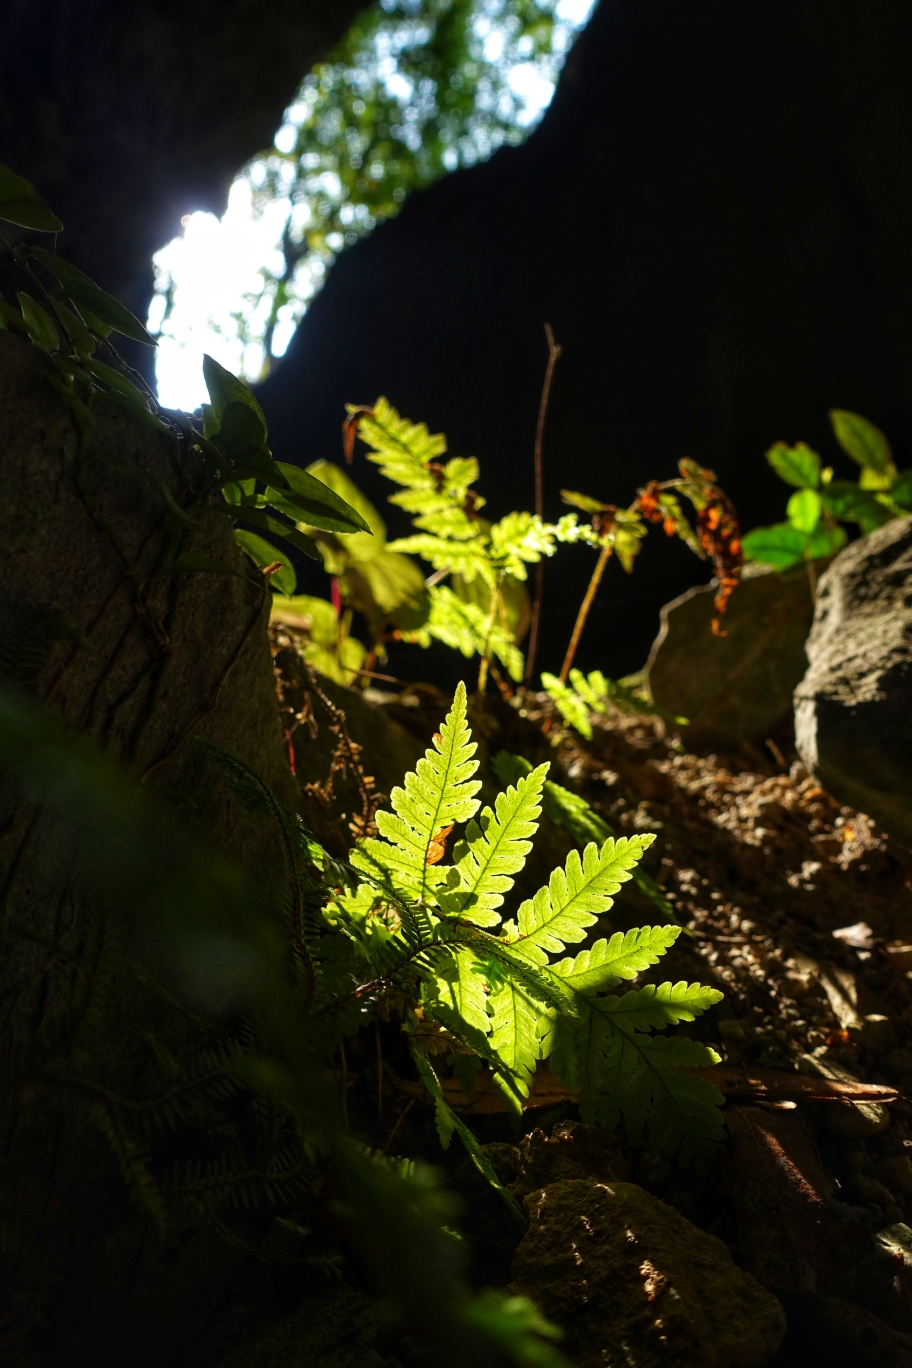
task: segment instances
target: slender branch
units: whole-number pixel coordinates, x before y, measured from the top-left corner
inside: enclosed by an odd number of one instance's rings
[[[609,558],[612,553],[612,545],[603,546],[585,596],[581,605],[560,674],[560,680],[565,683],[571,668],[586,620]]]
[[[537,516],[543,519],[543,437],[555,364],[561,355],[562,347],[555,343],[550,324],[545,324],[545,331],[549,349],[549,355],[542,390],[536,432],[534,453],[535,473],[535,511]],[[543,594],[544,562],[543,558],[538,561],[536,572],[536,582],[530,628],[529,645],[524,682],[528,685],[532,680],[538,645]]]

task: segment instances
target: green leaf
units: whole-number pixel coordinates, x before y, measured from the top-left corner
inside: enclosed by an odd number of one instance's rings
[[[722,999],[723,995],[720,991],[700,984],[681,981],[675,984],[668,982],[658,985],[649,985],[637,990],[630,990],[621,997],[606,997],[601,1005],[603,1010],[611,1012],[615,1021],[626,1031],[660,1030],[683,1021],[691,1021]]]
[[[550,780],[545,783],[542,796],[542,809],[545,817],[570,832],[581,845],[594,840],[599,846],[616,833],[582,796]],[[638,866],[632,870],[631,877],[637,887],[657,908],[667,920],[677,923],[677,917],[662,886],[646,871]],[[503,784],[511,783],[531,769],[530,761],[501,750],[490,760],[491,767]]]
[[[113,330],[133,340],[154,346],[155,341],[142,324],[127,308],[100,287],[80,270],[43,249],[35,247],[30,250],[58,279],[71,300],[76,303],[88,323],[92,321],[85,313],[86,307],[94,318],[100,320],[107,330]]]
[[[505,1065],[516,1078],[523,1095],[528,1094],[540,1052],[538,1023],[542,1016],[542,1007],[521,982],[510,978],[492,992],[488,1002],[493,1019],[491,1045]]]
[[[778,570],[784,570],[802,560],[808,543],[808,538],[790,523],[781,523],[768,527],[755,529],[743,537],[742,546],[745,559],[774,566]]]
[[[561,500],[566,504],[580,509],[591,514],[604,511],[605,507],[604,503],[590,496],[576,491],[560,489]]]
[[[110,366],[93,356],[87,363],[90,371],[97,378],[103,381],[107,386],[135,402],[136,406],[149,410],[149,404],[148,397],[138,385],[122,372]]]
[[[297,588],[297,578],[293,565],[288,556],[280,551],[271,543],[253,533],[240,529],[235,529],[235,540],[250,557],[258,568],[262,569],[278,561],[282,563],[282,569],[270,575],[269,580],[282,595],[293,596]]]
[[[848,538],[844,528],[837,526],[830,528],[820,525],[810,539],[808,554],[811,560],[828,558],[835,555],[847,542]]]
[[[471,1030],[487,1035],[492,1028],[487,1009],[487,997],[483,975],[478,972],[479,962],[474,952],[466,950],[454,955],[451,961],[437,971],[435,979],[435,993],[445,1007],[450,1009]]]
[[[598,940],[590,948],[551,966],[552,972],[558,975],[566,985],[587,996],[614,986],[624,979],[631,979],[657,962],[664,955],[680,934],[679,926],[664,926],[633,928],[625,933],[617,932],[608,940]]]
[[[332,646],[338,635],[339,623],[337,613],[331,602],[308,595],[297,595],[287,598],[277,595],[272,599],[271,616],[273,620],[301,626],[307,630],[312,641],[324,646]]]
[[[543,1041],[543,1051],[552,1053],[552,1066],[567,1087],[578,1094],[583,1120],[613,1130],[622,1118],[629,1139],[635,1144],[647,1129],[651,1145],[671,1158],[676,1155],[682,1164],[704,1166],[725,1134],[719,1108],[724,1099],[719,1091],[703,1077],[682,1071],[716,1064],[720,1057],[713,1051],[693,1040],[650,1035],[622,1030],[608,1006],[609,999],[581,998],[579,1016],[552,1017],[552,1031]]]
[[[589,715],[590,710],[586,701],[557,677],[547,672],[542,672],[541,681],[545,690],[555,703],[564,721],[575,728],[584,737],[591,740],[593,733]]]
[[[832,516],[838,519],[870,524],[876,527],[884,524],[891,519],[891,512],[877,497],[875,493],[849,481],[839,481],[833,480],[821,493],[823,505]]]
[[[233,400],[224,406],[220,418],[220,427],[210,440],[232,462],[262,471],[264,478],[275,473],[277,485],[282,485],[281,473],[266,448],[266,427],[256,412],[241,401]]]
[[[330,489],[351,508],[363,518],[371,535],[358,533],[348,537],[345,543],[345,551],[357,560],[368,560],[385,549],[387,537],[386,525],[374,506],[342,468],[327,460],[320,459],[305,467],[308,473]]]
[[[501,1196],[517,1223],[524,1229],[528,1223],[511,1192],[502,1185],[474,1134],[447,1104],[435,1072],[426,1056],[416,1051],[413,1056],[421,1078],[434,1101],[437,1126],[442,1145],[445,1150],[454,1131],[458,1134],[474,1165],[494,1190]]]
[[[166,504],[172,516],[181,524],[190,531],[199,532],[199,525],[176,500],[161,478],[150,472],[146,472],[146,478]],[[118,394],[111,397],[122,398]]]
[[[791,525],[804,535],[811,536],[816,530],[821,517],[822,505],[821,497],[815,490],[808,488],[799,490],[789,498],[787,506],[787,513]]]
[[[63,230],[63,224],[52,212],[30,183],[0,163],[0,219],[20,226],[38,231],[56,233]]]
[[[42,306],[24,291],[19,291],[17,296],[31,340],[44,351],[50,353],[56,350],[59,345],[59,335],[56,327],[50,316]]]
[[[890,492],[894,501],[903,508],[907,510],[912,510],[912,469],[898,473]]]
[[[81,317],[67,308],[59,299],[51,297],[50,302],[59,321],[68,334],[77,352],[83,360],[90,357],[96,345],[96,340]]]
[[[778,442],[766,452],[766,459],[779,476],[787,482],[800,488],[816,489],[820,481],[821,460],[818,454],[804,443],[800,443],[790,448],[786,443]]]
[[[485,806],[478,819],[469,821],[464,841],[460,842],[454,855],[458,881],[449,882],[446,892],[438,893],[439,906],[447,915],[462,918],[480,926],[496,925],[503,919],[499,909],[503,902],[503,895],[514,885],[512,875],[522,869],[531,846],[531,838],[537,830],[542,787],[550,765],[543,764],[496,797],[494,810]]]
[[[251,410],[258,419],[263,431],[263,443],[266,439],[267,426],[264,414],[254,395],[247,385],[207,354],[203,358],[203,370],[204,378],[210,398],[212,411],[216,419],[221,420],[225,410],[231,403],[237,402]],[[213,435],[207,431],[206,436]]]
[[[311,538],[294,527],[280,521],[261,510],[245,506],[237,509],[230,507],[231,516],[242,520],[280,537],[312,559],[321,560],[319,549]]]
[[[153,413],[137,391],[109,389],[105,397],[138,418],[147,425],[170,436],[174,435],[172,430],[157,414]]]
[[[517,917],[520,939],[513,943],[513,950],[540,965],[546,965],[550,956],[563,950],[566,944],[584,940],[588,929],[613,904],[613,894],[619,891],[621,883],[630,879],[632,870],[655,838],[649,833],[619,840],[607,839],[600,850],[593,842],[586,847],[582,860],[575,849],[568,855],[565,870],[553,870],[548,884],[520,906]]]
[[[285,463],[276,463],[288,484],[280,493],[269,488],[266,497],[274,502],[277,493],[287,506],[282,509],[298,520],[320,529],[342,534],[358,532],[371,536],[371,528],[363,516],[326,484],[307,471]]]
[[[475,796],[481,786],[480,781],[473,779],[479,763],[473,758],[476,750],[466,719],[467,699],[464,683],[457,687],[452,707],[433,742],[414,770],[405,776],[403,788],[395,787],[389,796],[393,812],[377,811],[376,822],[384,841],[369,839],[358,845],[368,857],[373,855],[381,868],[385,867],[406,886],[422,897],[440,879],[435,874],[436,867],[427,863],[431,843],[439,832],[458,822],[465,822],[477,811],[479,804]]]
[[[841,410],[831,410],[829,414],[836,439],[845,452],[862,467],[882,477],[895,478],[896,471],[889,443],[881,430],[857,413]]]
[[[365,616],[375,633],[385,618],[395,626],[406,631],[415,631],[428,622],[431,601],[421,569],[413,560],[401,554],[384,550],[366,560],[351,558],[344,574],[344,591],[348,602]],[[345,542],[347,551],[351,540],[360,540],[363,534],[356,534]]]

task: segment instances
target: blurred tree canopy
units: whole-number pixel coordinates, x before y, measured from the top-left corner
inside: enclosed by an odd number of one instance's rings
[[[181,216],[200,208],[222,211],[230,182],[242,164],[270,141],[305,72],[341,39],[359,8],[359,0],[81,0],[77,5],[54,0],[0,0],[0,160],[34,183],[65,221],[67,255],[143,317],[152,291],[152,253],[179,230]]]
[[[395,215],[411,191],[430,184],[446,173],[485,159],[500,146],[521,143],[547,97],[529,111],[526,98],[531,85],[550,91],[574,35],[591,8],[583,0],[417,0],[380,0],[362,13],[332,53],[305,77],[269,152],[255,158],[242,174],[251,188],[255,214],[282,200],[288,205],[276,267],[263,264],[261,293],[247,295],[246,307],[234,315],[241,342],[263,356],[265,370],[284,344],[275,345],[277,325],[296,323],[340,250],[355,243],[378,223]],[[162,268],[156,284],[170,311],[174,285],[169,270]]]

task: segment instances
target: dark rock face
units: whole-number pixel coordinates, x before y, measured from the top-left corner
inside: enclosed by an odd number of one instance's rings
[[[545,1315],[565,1331],[564,1347],[581,1368],[622,1368],[635,1360],[639,1368],[695,1368],[703,1364],[719,1368],[760,1368],[777,1349],[786,1328],[781,1304],[750,1275],[736,1266],[722,1241],[696,1228],[675,1210],[633,1183],[567,1179],[546,1186],[526,1199],[531,1224],[514,1257],[512,1290],[532,1296]]]
[[[898,840],[912,845],[912,529],[912,516],[894,521],[844,549],[821,579],[813,626],[807,645],[810,667],[795,693],[796,744],[807,767],[836,799],[869,814]]]
[[[401,411],[447,434],[453,452],[479,456],[488,510],[495,516],[533,503],[533,439],[546,351],[542,323],[549,321],[562,345],[545,442],[546,513],[558,515],[560,487],[580,488],[621,505],[647,477],[671,477],[678,457],[689,454],[716,469],[748,527],[781,518],[785,492],[761,458],[771,441],[804,438],[850,475],[829,433],[825,410],[839,404],[871,416],[902,450],[909,445],[912,335],[912,195],[911,9],[893,0],[751,0],[747,3],[603,0],[567,63],[553,105],[529,142],[413,197],[401,215],[340,258],[281,365],[260,390],[275,448],[283,460],[339,459],[344,402],[371,403],[383,392]],[[687,551],[654,534],[630,579],[611,566],[582,643],[579,666],[620,673],[643,666],[662,605],[705,576]],[[543,667],[557,669],[592,566],[579,547],[547,567]],[[390,486],[358,457],[352,474],[382,509]]]
[[[761,747],[767,738],[778,739],[792,731],[792,696],[807,667],[805,642],[814,614],[807,569],[802,565],[782,574],[750,566],[732,597],[723,620],[725,637],[712,633],[714,590],[709,586],[695,587],[662,609],[660,630],[647,664],[647,681],[655,703],[670,713],[688,718],[687,745],[703,748],[737,749],[744,741]]]

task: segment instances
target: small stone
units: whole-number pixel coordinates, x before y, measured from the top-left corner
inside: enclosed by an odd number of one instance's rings
[[[718,1025],[719,1033],[725,1041],[743,1043],[748,1039],[748,1029],[742,1021],[731,1019],[719,1021]]]
[[[562,1346],[579,1368],[694,1368],[705,1363],[717,1368],[759,1368],[777,1351],[786,1327],[781,1304],[749,1274],[736,1266],[722,1241],[692,1225],[678,1212],[634,1184],[575,1179],[557,1182],[527,1197],[530,1225],[514,1256],[511,1292],[532,1297],[546,1317],[565,1330]]]
[[[722,637],[712,632],[714,587],[710,585],[695,587],[662,609],[661,626],[645,669],[649,690],[657,705],[689,719],[686,735],[691,745],[737,748],[744,740],[763,748],[767,739],[781,733],[791,720],[792,693],[806,670],[805,640],[814,614],[806,568],[802,565],[780,574],[758,566],[747,567],[726,614],[726,635]]]

